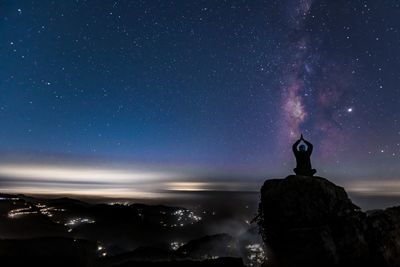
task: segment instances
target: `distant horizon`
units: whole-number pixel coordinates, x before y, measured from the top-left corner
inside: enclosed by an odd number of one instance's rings
[[[214,200],[221,198],[232,197],[237,201],[244,198],[254,211],[259,203],[260,191],[178,191],[174,191],[159,193],[156,195],[150,195],[141,198],[132,196],[130,197],[77,194],[70,194],[66,193],[62,194],[54,193],[43,194],[37,193],[14,191],[0,192],[0,194],[23,195],[27,197],[31,197],[43,199],[52,199],[69,198],[78,200],[93,204],[132,204],[136,203],[152,205],[181,206],[179,207],[191,208],[201,206],[207,201],[206,207],[219,209],[220,202]],[[350,199],[364,211],[380,210],[400,205],[400,195],[361,194],[356,192],[347,191]],[[224,207],[228,204],[224,202]]]
[[[182,173],[174,173],[171,168],[167,171],[161,168],[150,169],[150,165],[137,166],[121,165],[98,164],[82,165],[64,165],[59,163],[49,164],[15,164],[0,164],[0,193],[19,194],[30,196],[48,197],[52,198],[67,197],[92,201],[133,200],[145,202],[156,202],[160,204],[164,201],[183,201],[203,195],[212,198],[212,196],[225,193],[230,195],[253,194],[256,201],[264,180],[284,178],[295,173],[290,173],[268,177],[262,176],[249,178],[224,176],[224,180],[219,177],[206,177],[205,173],[199,172],[195,175],[186,175]],[[395,179],[355,180],[337,179],[328,175],[317,173],[316,175],[327,179],[345,188],[350,197],[361,201],[360,205],[363,209],[378,208],[385,208],[400,203],[400,182]]]

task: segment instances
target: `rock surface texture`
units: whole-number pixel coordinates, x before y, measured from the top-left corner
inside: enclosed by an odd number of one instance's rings
[[[368,214],[361,211],[359,207],[352,203],[344,189],[321,177],[312,177],[291,175],[284,179],[278,179],[266,180],[261,190],[261,200],[259,206],[259,217],[258,222],[263,239],[270,253],[265,266],[352,266],[400,266],[400,206]]]

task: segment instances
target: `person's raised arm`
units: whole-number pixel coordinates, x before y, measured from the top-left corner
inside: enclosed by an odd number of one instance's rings
[[[298,152],[297,147],[301,141],[301,139],[298,140],[294,143],[292,147],[293,153],[297,154],[296,153]]]
[[[304,143],[307,145],[307,151],[309,155],[311,155],[313,151],[313,145],[308,141],[303,138]]]

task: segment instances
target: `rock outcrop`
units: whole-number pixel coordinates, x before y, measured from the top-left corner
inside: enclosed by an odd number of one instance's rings
[[[375,212],[369,215],[361,211],[359,207],[352,203],[344,189],[323,178],[291,175],[284,179],[266,180],[261,190],[261,201],[259,207],[259,217],[258,222],[264,241],[270,252],[269,259],[264,265],[268,266],[360,266],[400,266],[400,208],[394,208]]]

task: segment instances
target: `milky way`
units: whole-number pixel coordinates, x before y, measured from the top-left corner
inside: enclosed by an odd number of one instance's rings
[[[281,83],[282,87],[282,117],[281,134],[284,142],[292,141],[294,138],[299,137],[302,130],[302,125],[308,118],[308,116],[303,98],[307,95],[307,83],[306,85],[307,76],[311,67],[307,62],[307,58],[309,55],[309,42],[305,28],[305,22],[309,14],[312,4],[312,0],[289,1],[288,7],[290,10],[288,17],[288,30],[299,35],[288,48],[292,55],[288,57],[288,61],[283,70],[283,75]]]
[[[341,56],[343,63],[325,56],[321,47],[325,33],[311,23],[315,16],[313,9],[313,1],[309,0],[289,1],[289,6],[293,6],[289,13],[287,23],[289,35],[294,36],[287,48],[290,53],[282,71],[281,82],[282,91],[281,136],[281,143],[288,143],[299,137],[301,132],[313,139],[317,135],[321,136],[319,141],[321,156],[331,156],[335,154],[335,148],[346,143],[345,139],[352,133],[348,128],[345,132],[342,127],[342,114],[348,105],[352,104],[346,91],[351,80],[346,73],[350,72],[347,64],[353,59]]]

